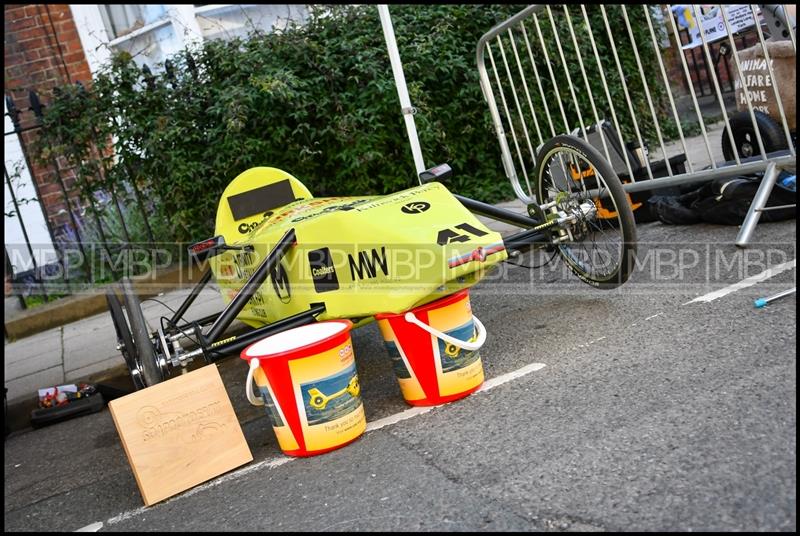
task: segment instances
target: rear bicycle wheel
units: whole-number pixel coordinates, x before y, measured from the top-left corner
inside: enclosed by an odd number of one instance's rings
[[[128,278],[123,278],[122,286],[126,309],[130,320],[133,337],[138,357],[138,361],[141,365],[144,381],[148,387],[161,382],[166,378],[166,361],[157,353],[153,343],[142,311],[140,302],[131,282]]]
[[[537,202],[548,219],[555,222],[549,229],[551,238],[561,257],[573,273],[586,283],[601,289],[609,289],[619,286],[627,280],[634,266],[637,236],[630,200],[615,172],[597,150],[583,140],[570,136],[561,135],[548,140],[537,153],[537,161],[534,177],[536,184]]]
[[[138,358],[129,327],[124,315],[118,296],[114,290],[108,289],[106,293],[107,302],[114,326],[117,337],[117,342],[118,348],[122,355],[130,374],[134,387],[138,390],[146,387],[142,375],[142,370]]]

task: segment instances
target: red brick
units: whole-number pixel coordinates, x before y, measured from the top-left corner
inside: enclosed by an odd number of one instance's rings
[[[71,73],[71,76],[74,83],[78,81],[82,82],[84,86],[90,87],[91,81],[92,81],[92,77],[91,73],[87,70],[82,72],[76,73]]]
[[[11,78],[7,76],[4,82],[4,87],[6,92],[12,92],[17,89],[23,87],[25,83],[22,79],[16,78]]]
[[[31,85],[35,86],[38,91],[49,82],[52,78],[52,71],[40,71],[30,74],[29,79]]]
[[[34,169],[37,173],[37,184],[39,189],[45,187],[49,184],[53,183],[53,173],[48,170],[42,170],[42,168],[38,168],[38,171],[35,165]],[[55,192],[51,192],[47,192],[42,194],[42,198],[46,197],[53,194]]]
[[[42,58],[34,61],[30,61],[25,64],[25,70],[29,73],[33,73],[43,71],[52,68],[53,64],[51,58]]]
[[[20,43],[20,48],[23,50],[32,50],[49,46],[49,44],[45,37],[36,38],[30,39]]]
[[[54,17],[54,25],[56,30],[59,34],[62,32],[73,30],[76,28],[74,22],[70,17],[69,19],[57,20]]]
[[[73,34],[77,38],[78,32],[77,27],[71,19],[62,24],[62,26],[59,30],[59,34],[69,35],[71,39]]]
[[[24,13],[26,17],[33,17],[39,14],[39,9],[38,5],[27,5],[24,9]]]
[[[31,62],[40,59],[40,55],[39,51],[42,50],[46,50],[44,49],[38,49],[34,50],[25,50],[24,54],[24,58],[26,62]]]
[[[17,42],[21,43],[30,39],[45,37],[46,33],[44,28],[40,26],[36,27],[29,27],[25,29],[15,30],[6,29],[7,34],[8,33],[14,32]]]
[[[8,86],[8,78],[20,78],[24,76],[25,72],[21,65],[16,65],[5,68],[5,74],[6,80],[3,82]]]
[[[60,189],[58,185],[54,182],[52,183],[40,185],[39,190],[39,195],[43,198],[51,194],[61,194]]]
[[[5,32],[14,32],[21,31],[27,29],[31,29],[37,26],[37,17],[24,17],[11,20],[6,19],[5,28]]]
[[[9,20],[24,17],[24,5],[13,5],[9,4],[5,6],[5,16],[6,20]]]
[[[8,50],[6,50],[6,54],[4,58],[4,62],[6,66],[10,66],[22,64],[25,62],[25,55],[22,53],[10,54]]]
[[[28,47],[25,48],[26,51],[37,51],[40,59],[45,58],[50,58],[58,55],[58,50],[51,45],[47,43],[45,46],[39,47],[35,49]]]
[[[65,207],[63,200],[63,196],[54,193],[41,198],[40,201],[45,207],[47,209],[48,215],[52,217],[56,215],[59,211]]]
[[[64,55],[64,62],[68,64],[68,65],[85,61],[85,56],[82,49],[78,51],[69,53]]]
[[[83,46],[81,43],[80,39],[70,39],[69,41],[65,40],[61,41],[61,42],[69,52],[83,52]]]

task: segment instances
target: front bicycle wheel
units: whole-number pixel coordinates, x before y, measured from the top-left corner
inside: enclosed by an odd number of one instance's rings
[[[637,236],[629,198],[615,172],[599,152],[586,142],[572,136],[561,135],[548,140],[538,152],[536,168],[534,174],[539,210],[553,225],[549,227],[550,237],[567,266],[583,281],[597,288],[610,289],[619,286],[627,280],[634,266]]]

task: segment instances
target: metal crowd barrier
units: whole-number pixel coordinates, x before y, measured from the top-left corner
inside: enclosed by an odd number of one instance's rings
[[[789,41],[796,58],[795,21],[785,5],[739,6],[735,22],[730,21],[722,5],[715,6],[723,14],[717,28],[691,36],[668,7],[647,5],[591,6],[594,26],[585,7],[533,5],[491,29],[477,43],[477,63],[481,85],[499,141],[504,169],[517,197],[526,204],[536,201],[533,188],[537,149],[552,136],[569,133],[586,139],[608,159],[630,193],[763,172],[763,180],[737,239],[737,245],[746,246],[762,211],[781,170],[794,170],[796,161],[794,142],[781,97],[796,88],[782,87],[774,72],[768,42]],[[778,110],[768,116],[781,126],[780,149],[767,151],[757,119],[753,79],[743,71],[741,36],[747,31],[761,50],[772,84],[771,89],[758,89],[760,98],[771,90]],[[691,50],[692,58],[699,50],[706,66],[733,59],[735,86],[734,99],[745,101],[736,123],[741,128],[743,114],[748,113],[755,139],[747,138],[753,154],[740,154],[730,119],[736,111],[726,100],[716,68],[705,70],[712,100],[701,104],[694,84],[704,81],[695,64],[693,80],[684,49]],[[679,14],[703,28],[703,14],[698,5],[685,5]],[[696,122],[701,133],[693,137],[684,134],[684,126]],[[726,138],[734,157],[727,160],[718,153]],[[663,128],[669,123],[678,134],[668,141]],[[682,83],[686,94],[677,96],[670,82]],[[650,139],[645,139],[643,123],[649,123]],[[721,121],[709,122],[707,116],[721,114]],[[631,21],[635,18],[639,37],[638,42]],[[761,18],[771,36],[766,40]],[[666,57],[674,59],[670,73]],[[720,131],[720,140],[714,141],[715,131]],[[625,68],[620,57],[629,59]]]

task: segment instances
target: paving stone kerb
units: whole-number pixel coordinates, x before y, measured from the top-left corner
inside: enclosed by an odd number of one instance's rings
[[[105,296],[108,285],[82,291],[80,295],[59,299],[54,302],[23,311],[5,320],[5,331],[9,340],[14,341],[64,325],[107,311],[108,307]],[[141,297],[151,297],[160,293],[190,287],[200,279],[203,269],[195,266],[191,269],[183,267],[175,267],[158,272],[154,274],[134,279],[134,286]]]
[[[66,383],[97,382],[108,378],[127,374],[123,359],[116,347],[116,333],[109,313],[103,309],[99,314],[48,330],[5,345],[4,372],[4,381],[9,402],[34,398],[37,389]],[[158,325],[161,316],[169,316],[187,296],[191,289],[185,288],[158,296],[159,302],[143,300],[142,311],[147,321],[154,326]],[[224,305],[218,289],[212,284],[202,291],[184,317],[187,320],[194,320],[220,311]],[[240,329],[237,322],[228,329]]]

